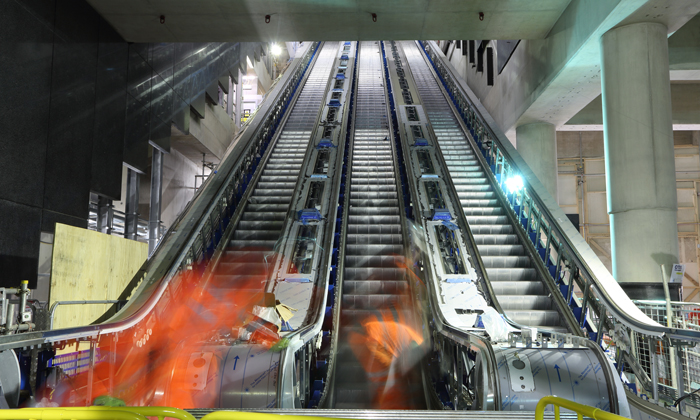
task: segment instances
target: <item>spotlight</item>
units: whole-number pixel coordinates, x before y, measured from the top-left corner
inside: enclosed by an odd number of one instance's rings
[[[506,187],[509,193],[513,193],[518,192],[523,188],[524,184],[521,176],[519,175],[511,175],[513,176],[508,177],[505,182]]]
[[[282,50],[282,49],[278,44],[274,43],[273,43],[270,48],[271,52],[273,56],[277,56],[281,54]]]
[[[165,23],[165,15],[160,15],[160,23],[163,24]]]
[[[484,20],[484,14],[483,12],[479,12],[479,20],[482,21]]]
[[[373,13],[371,14],[373,22],[375,22],[376,24],[377,20],[377,16],[376,13]]]
[[[271,16],[269,15],[265,15],[265,23],[269,23],[268,24],[270,23]]]

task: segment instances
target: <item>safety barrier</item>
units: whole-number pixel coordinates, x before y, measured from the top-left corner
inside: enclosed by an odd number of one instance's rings
[[[582,420],[584,416],[596,420],[628,420],[628,418],[605,411],[598,408],[581,404],[558,397],[554,396],[546,396],[540,400],[536,407],[535,420],[543,420],[545,408],[549,405],[553,405],[556,420],[560,420],[560,408],[564,408],[576,412],[579,420]]]

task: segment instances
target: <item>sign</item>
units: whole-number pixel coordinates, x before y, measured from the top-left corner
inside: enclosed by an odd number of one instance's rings
[[[674,264],[672,268],[672,270],[670,278],[669,283],[682,283],[683,277],[684,277],[685,267],[683,264]]]

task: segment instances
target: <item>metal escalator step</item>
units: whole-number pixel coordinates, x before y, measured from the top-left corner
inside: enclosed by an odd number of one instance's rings
[[[249,197],[249,203],[254,204],[284,204],[288,206],[291,201],[291,196],[277,196],[271,195],[273,196],[253,196]]]
[[[352,198],[348,201],[351,207],[372,207],[376,208],[389,207],[398,207],[399,203],[398,199],[356,199]]]
[[[263,212],[249,211],[245,211],[242,216],[240,220],[263,221],[284,221],[287,215],[287,212]]]
[[[367,255],[347,255],[346,253],[345,260],[346,267],[369,267],[376,268],[374,267],[384,268],[397,267],[398,264],[404,265],[404,256],[378,255],[371,256]]]
[[[404,280],[349,280],[346,278],[343,282],[343,293],[353,294],[376,295],[382,295],[386,294],[390,295],[399,294],[407,294],[409,291],[408,283]]]
[[[474,240],[477,245],[499,245],[514,244],[518,244],[519,242],[517,235],[513,234],[473,234]]]
[[[544,295],[546,292],[544,284],[538,280],[530,281],[532,280],[504,281],[494,281],[488,277],[491,281],[491,286],[500,303],[501,295]]]
[[[233,239],[236,240],[275,240],[279,238],[281,231],[277,230],[244,230],[238,229],[234,232]]]
[[[376,224],[372,225],[366,224],[353,224],[347,226],[347,234],[370,235],[383,235],[400,234],[402,233],[400,224],[396,223],[397,224]]]
[[[479,245],[478,248],[479,253],[483,256],[521,256],[525,255],[525,251],[522,245],[508,244],[502,245]]]
[[[366,224],[395,225],[400,225],[400,215],[382,215],[378,216],[364,215],[353,215],[351,212],[348,216],[348,224],[355,225]]]
[[[368,235],[354,234],[348,234],[346,237],[346,246],[355,245],[364,245],[373,244],[377,245],[381,244],[388,245],[403,245],[403,238],[401,234]]]
[[[552,299],[548,296],[544,295],[499,295],[497,298],[501,306],[505,311],[518,310],[547,310],[552,309],[553,305]]]
[[[236,261],[238,262],[233,262],[221,261],[217,267],[217,273],[222,274],[235,274],[258,275],[268,274],[268,265],[263,263],[262,261],[246,262]]]
[[[475,216],[479,215],[483,216],[490,215],[502,215],[505,213],[503,207],[497,206],[499,207],[463,207],[463,210],[467,216]]]
[[[261,181],[257,183],[256,188],[265,189],[288,189],[292,190],[296,187],[296,182],[267,182]]]
[[[509,223],[507,216],[503,215],[492,215],[494,216],[482,215],[473,216],[466,214],[467,220],[470,226],[473,225],[493,225],[497,224],[500,225],[504,225]]]
[[[404,249],[402,244],[368,244],[354,245],[346,244],[346,255],[378,255],[399,254],[403,253]]]
[[[506,314],[510,319],[519,324],[528,326],[535,325],[539,325],[544,327],[549,326],[560,326],[562,321],[559,313],[555,310],[505,310]]]
[[[397,199],[398,195],[397,191],[353,191],[350,196],[351,200],[357,199],[358,200],[383,199]]]
[[[351,198],[353,193],[358,192],[392,192],[397,191],[395,184],[385,185],[351,185],[350,189],[351,193]]]
[[[364,267],[348,266],[346,265],[344,272],[344,281],[368,281],[372,280],[381,281],[395,281],[398,279],[402,279],[405,274],[405,269],[394,266],[384,267]]]
[[[391,216],[400,214],[398,207],[370,207],[350,206],[349,215],[358,216],[380,216],[387,215]]]
[[[480,225],[469,223],[471,231],[475,235],[494,235],[513,234],[514,230],[512,225],[508,224],[481,225]]]
[[[344,289],[342,299],[342,309],[344,313],[347,310],[366,310],[381,308],[398,307],[402,306],[402,302],[407,296],[385,294],[381,295],[372,294],[368,295],[357,294],[350,294]]]
[[[284,226],[284,221],[261,221],[241,220],[239,223],[237,228],[240,230],[262,230],[281,231]]]
[[[288,197],[292,195],[295,189],[270,189],[256,188],[253,193],[253,197],[265,196]]]
[[[510,281],[523,281],[538,280],[537,273],[534,268],[486,268],[487,274],[491,282]]]
[[[245,209],[245,212],[286,212],[289,208],[288,204],[278,203],[273,203],[269,204],[248,204]]]
[[[274,239],[255,239],[255,235],[252,239],[234,239],[230,241],[229,246],[232,248],[251,248],[266,249],[271,250],[278,244],[278,240],[280,233],[278,232]]]
[[[526,256],[482,256],[482,260],[484,264],[485,268],[508,268],[525,267],[529,267],[531,263],[530,257]]]
[[[372,185],[370,186],[379,185],[391,185],[393,188],[395,185],[395,180],[393,177],[393,173],[391,178],[383,177],[379,176],[377,177],[359,176],[355,176],[354,173],[351,177],[351,181],[353,186],[366,185]]]
[[[499,207],[499,202],[495,199],[460,199],[460,203],[465,211],[465,213],[467,208],[484,208]]]

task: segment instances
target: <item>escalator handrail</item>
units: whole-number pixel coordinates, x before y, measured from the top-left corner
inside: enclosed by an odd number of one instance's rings
[[[147,273],[128,302],[120,312],[102,324],[47,331],[0,336],[0,350],[18,348],[77,339],[84,339],[117,332],[132,327],[145,318],[153,309],[168,285],[182,267],[183,262],[217,208],[231,180],[245,162],[246,153],[254,144],[259,132],[266,128],[265,122],[281,96],[289,86],[299,71],[306,71],[304,65],[312,59],[319,43],[312,43],[302,58],[295,60],[290,71],[286,74],[270,96],[275,100],[262,104],[255,116],[255,124],[249,124],[241,130],[235,142],[229,147],[216,172],[211,175],[188,205],[177,222],[173,224],[161,241],[160,245],[139,273]],[[202,249],[205,241],[202,237]]]
[[[484,129],[490,134],[489,138],[499,147],[508,163],[519,172],[530,195],[542,212],[551,228],[555,230],[579,269],[597,291],[608,313],[634,331],[655,336],[667,335],[671,338],[696,342],[700,342],[700,331],[684,330],[665,327],[651,319],[639,309],[625,293],[577,230],[568,223],[563,223],[567,218],[554,199],[537,178],[491,116],[458,73],[433,41],[425,42],[420,41],[421,47],[432,49],[469,105]]]

